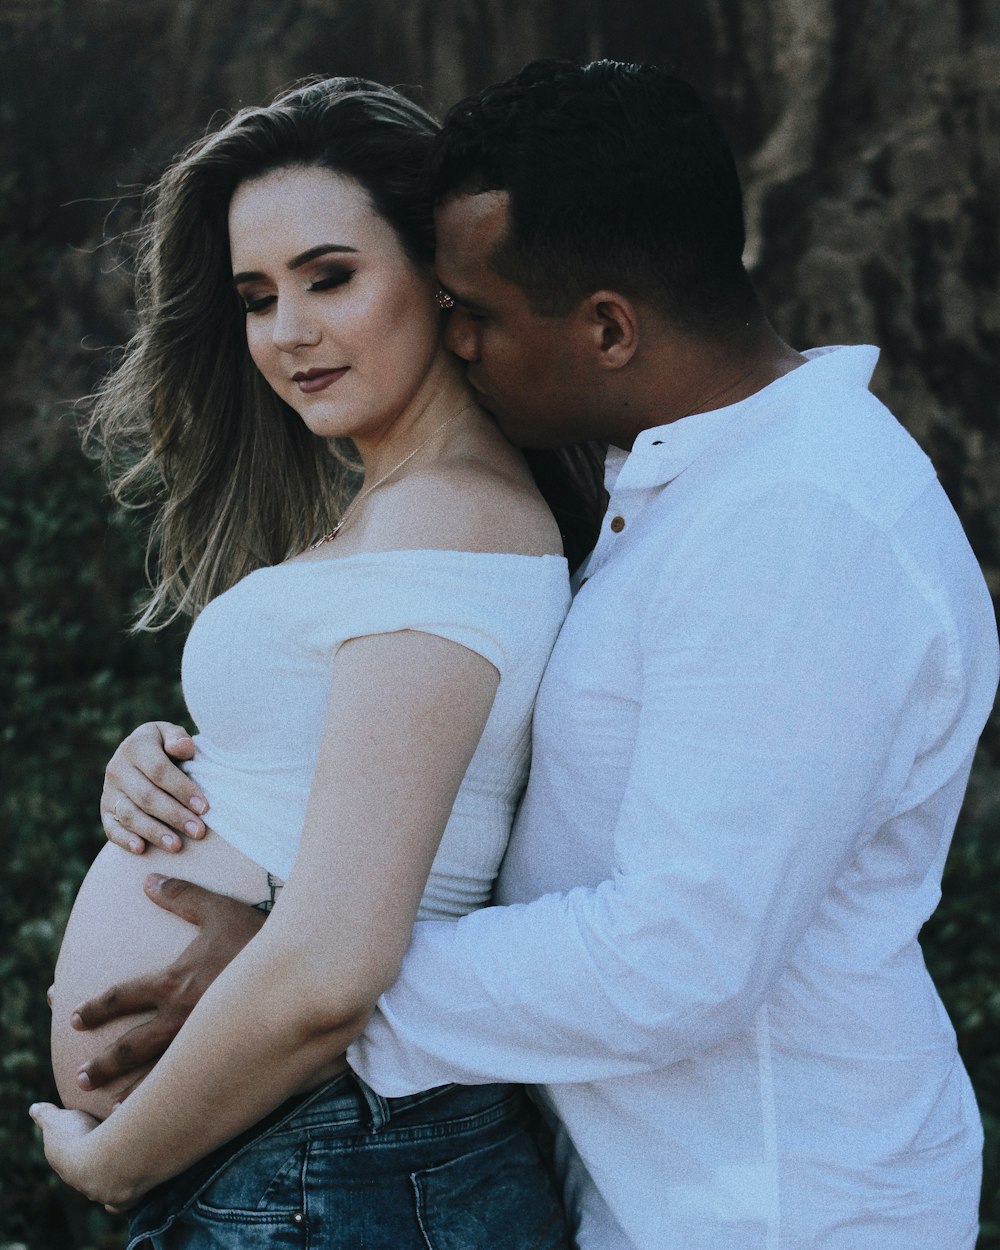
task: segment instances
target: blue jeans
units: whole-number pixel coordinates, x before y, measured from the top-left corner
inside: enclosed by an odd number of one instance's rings
[[[569,1242],[562,1211],[539,1150],[534,1113],[520,1086],[446,1086],[403,1098],[384,1099],[349,1072],[319,1090],[282,1107],[246,1133],[150,1193],[130,1217],[128,1250],[133,1250],[148,1238],[155,1250],[361,1250],[568,1250]]]

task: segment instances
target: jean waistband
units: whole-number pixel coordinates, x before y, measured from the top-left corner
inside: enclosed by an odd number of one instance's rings
[[[264,1137],[279,1134],[286,1129],[305,1136],[312,1130],[338,1125],[348,1128],[352,1125],[376,1133],[385,1128],[406,1111],[448,1096],[454,1092],[460,1095],[464,1111],[470,1114],[498,1101],[515,1087],[500,1085],[466,1087],[449,1084],[405,1096],[386,1098],[378,1094],[353,1072],[347,1071],[320,1088],[287,1101],[238,1137],[218,1148],[177,1176],[154,1188],[129,1215],[129,1240],[126,1250],[133,1250],[146,1238],[160,1233],[174,1217],[188,1207],[222,1170],[235,1161],[242,1152]]]

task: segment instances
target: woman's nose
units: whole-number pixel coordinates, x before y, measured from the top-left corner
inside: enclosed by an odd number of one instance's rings
[[[320,340],[319,325],[306,308],[294,301],[287,299],[278,303],[272,329],[273,341],[278,350],[291,351],[303,346],[315,346]]]
[[[448,315],[444,333],[444,344],[454,354],[467,361],[478,360],[479,352],[478,330],[468,313],[460,306],[456,306]]]

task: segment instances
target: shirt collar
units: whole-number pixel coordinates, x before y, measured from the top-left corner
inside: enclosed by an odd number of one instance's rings
[[[867,389],[878,358],[878,349],[871,345],[818,347],[804,351],[807,363],[780,377],[766,387],[736,404],[688,416],[667,424],[646,429],[638,435],[630,452],[614,446],[609,447],[605,463],[605,486],[610,496],[613,490],[640,489],[665,485],[680,474],[728,429],[756,409],[803,388],[823,388],[837,384]]]

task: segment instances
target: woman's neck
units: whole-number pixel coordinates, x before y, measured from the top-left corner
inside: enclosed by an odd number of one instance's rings
[[[374,435],[356,437],[354,441],[363,465],[366,485],[391,472],[405,460],[416,458],[426,445],[429,452],[436,442],[435,435],[475,405],[475,396],[465,381],[458,361],[442,352],[434,361],[417,393],[403,411]]]

